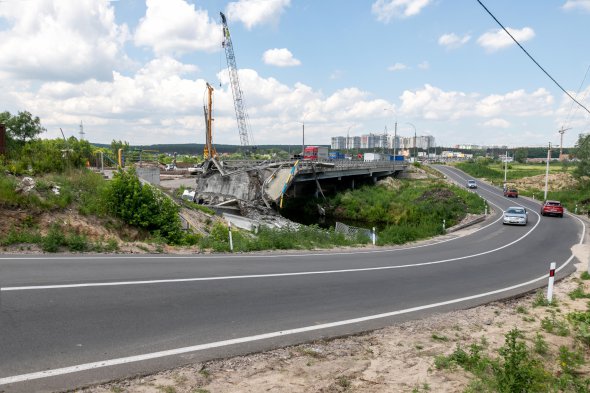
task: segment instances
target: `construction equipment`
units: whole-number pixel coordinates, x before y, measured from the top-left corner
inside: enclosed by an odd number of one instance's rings
[[[220,12],[223,28],[223,40],[222,45],[225,50],[228,67],[230,81],[234,102],[234,104],[238,126],[241,146],[247,148],[251,146],[250,143],[252,140],[251,134],[248,129],[248,118],[243,99],[243,94],[240,87],[238,74],[233,47],[230,34],[225,15],[221,12]]]
[[[216,149],[212,145],[212,124],[213,120],[212,115],[212,99],[214,88],[208,83],[206,83],[207,93],[207,104],[204,108],[205,121],[206,129],[206,139],[204,149],[204,159],[208,160],[216,157],[217,155]]]

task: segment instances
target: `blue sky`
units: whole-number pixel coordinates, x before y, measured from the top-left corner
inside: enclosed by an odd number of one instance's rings
[[[564,146],[572,146],[580,133],[590,132],[590,115],[569,100],[509,38],[475,0],[250,0],[228,1],[200,0],[0,0],[0,112],[27,110],[39,116],[48,131],[43,137],[59,137],[61,127],[67,135],[76,135],[82,120],[88,140],[105,143],[118,138],[134,144],[204,142],[203,100],[206,81],[214,86],[214,143],[239,144],[238,133],[221,34],[219,10],[227,14],[254,144],[301,144],[301,122],[305,122],[306,144],[330,144],[330,136],[392,132],[397,118],[399,135],[413,135],[412,122],[420,135],[433,135],[439,145],[465,144],[527,146],[559,144],[558,128],[572,128],[565,133]],[[485,5],[560,84],[586,106],[590,107],[590,75],[584,79],[590,64],[590,0],[482,0]]]

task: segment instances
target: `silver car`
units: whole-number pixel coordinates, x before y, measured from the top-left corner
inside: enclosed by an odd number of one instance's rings
[[[524,207],[509,207],[503,214],[503,224],[523,225],[527,225],[528,221],[528,213]]]

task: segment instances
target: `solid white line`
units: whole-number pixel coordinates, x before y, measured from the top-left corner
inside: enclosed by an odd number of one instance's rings
[[[492,253],[508,247],[520,241],[530,235],[540,223],[540,219],[532,228],[521,237],[500,247],[480,253],[442,260],[402,265],[385,266],[366,268],[314,271],[266,274],[246,275],[211,277],[203,277],[176,279],[146,280],[142,281],[104,282],[94,283],[65,284],[57,285],[44,285],[32,286],[6,287],[0,288],[1,292],[11,291],[61,289],[76,288],[134,285],[139,285],[188,282],[203,281],[210,281],[240,279],[265,278],[298,276],[328,274],[347,273],[397,269],[414,267],[418,267],[446,263],[476,257]]]
[[[332,256],[358,255],[388,253],[427,247],[442,244],[462,238],[460,236],[442,240],[436,240],[431,243],[413,246],[373,250],[341,252],[329,252],[329,249],[322,253],[279,254],[253,254],[255,253],[237,255],[233,254],[211,255],[148,255],[144,256],[138,255],[133,256],[113,254],[114,255],[88,256],[39,256],[17,257],[0,257],[0,261],[5,260],[66,260],[70,259],[83,260],[125,259],[217,259],[238,258],[242,259],[253,258],[282,258]],[[471,235],[487,228],[493,225],[501,219],[501,215],[498,219],[468,234]],[[501,210],[498,205],[488,201],[491,204],[497,207]]]
[[[227,340],[197,345],[170,350],[114,359],[43,371],[0,378],[0,386],[8,384],[44,378],[100,368],[159,358],[226,346],[295,334],[336,327],[399,315],[467,301],[508,291],[532,284],[548,277],[548,273],[535,279],[523,283],[500,289],[470,296],[396,311],[329,323],[298,328]],[[586,228],[584,223],[580,218],[572,216],[582,224],[582,234],[578,244],[582,244],[585,237]],[[556,271],[560,271],[574,259],[573,253]]]
[[[0,385],[15,383],[56,376],[77,372],[153,359],[233,345],[257,341],[284,336],[308,332],[375,320],[448,305],[493,295],[530,285],[540,280],[547,278],[549,274],[545,275],[523,283],[500,289],[483,293],[451,300],[384,313],[372,315],[340,321],[285,330],[227,340],[220,341],[139,355],[106,360],[67,367],[7,377],[0,379]],[[556,270],[561,270],[574,259],[573,253],[566,262]],[[576,217],[582,223],[583,229],[580,244],[583,243],[585,232],[585,225],[580,219]]]

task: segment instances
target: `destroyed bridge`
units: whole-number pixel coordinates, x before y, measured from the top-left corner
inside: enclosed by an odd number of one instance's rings
[[[389,176],[394,176],[405,170],[407,166],[406,162],[381,160],[375,161],[346,160],[324,161],[291,160],[287,161],[223,161],[213,158],[205,163],[196,180],[195,202],[217,205],[228,203],[232,201],[256,202],[261,201],[268,207],[281,204],[283,197],[299,197],[309,195],[319,196],[325,193],[345,189],[355,188],[355,183],[373,183],[382,178]]]

